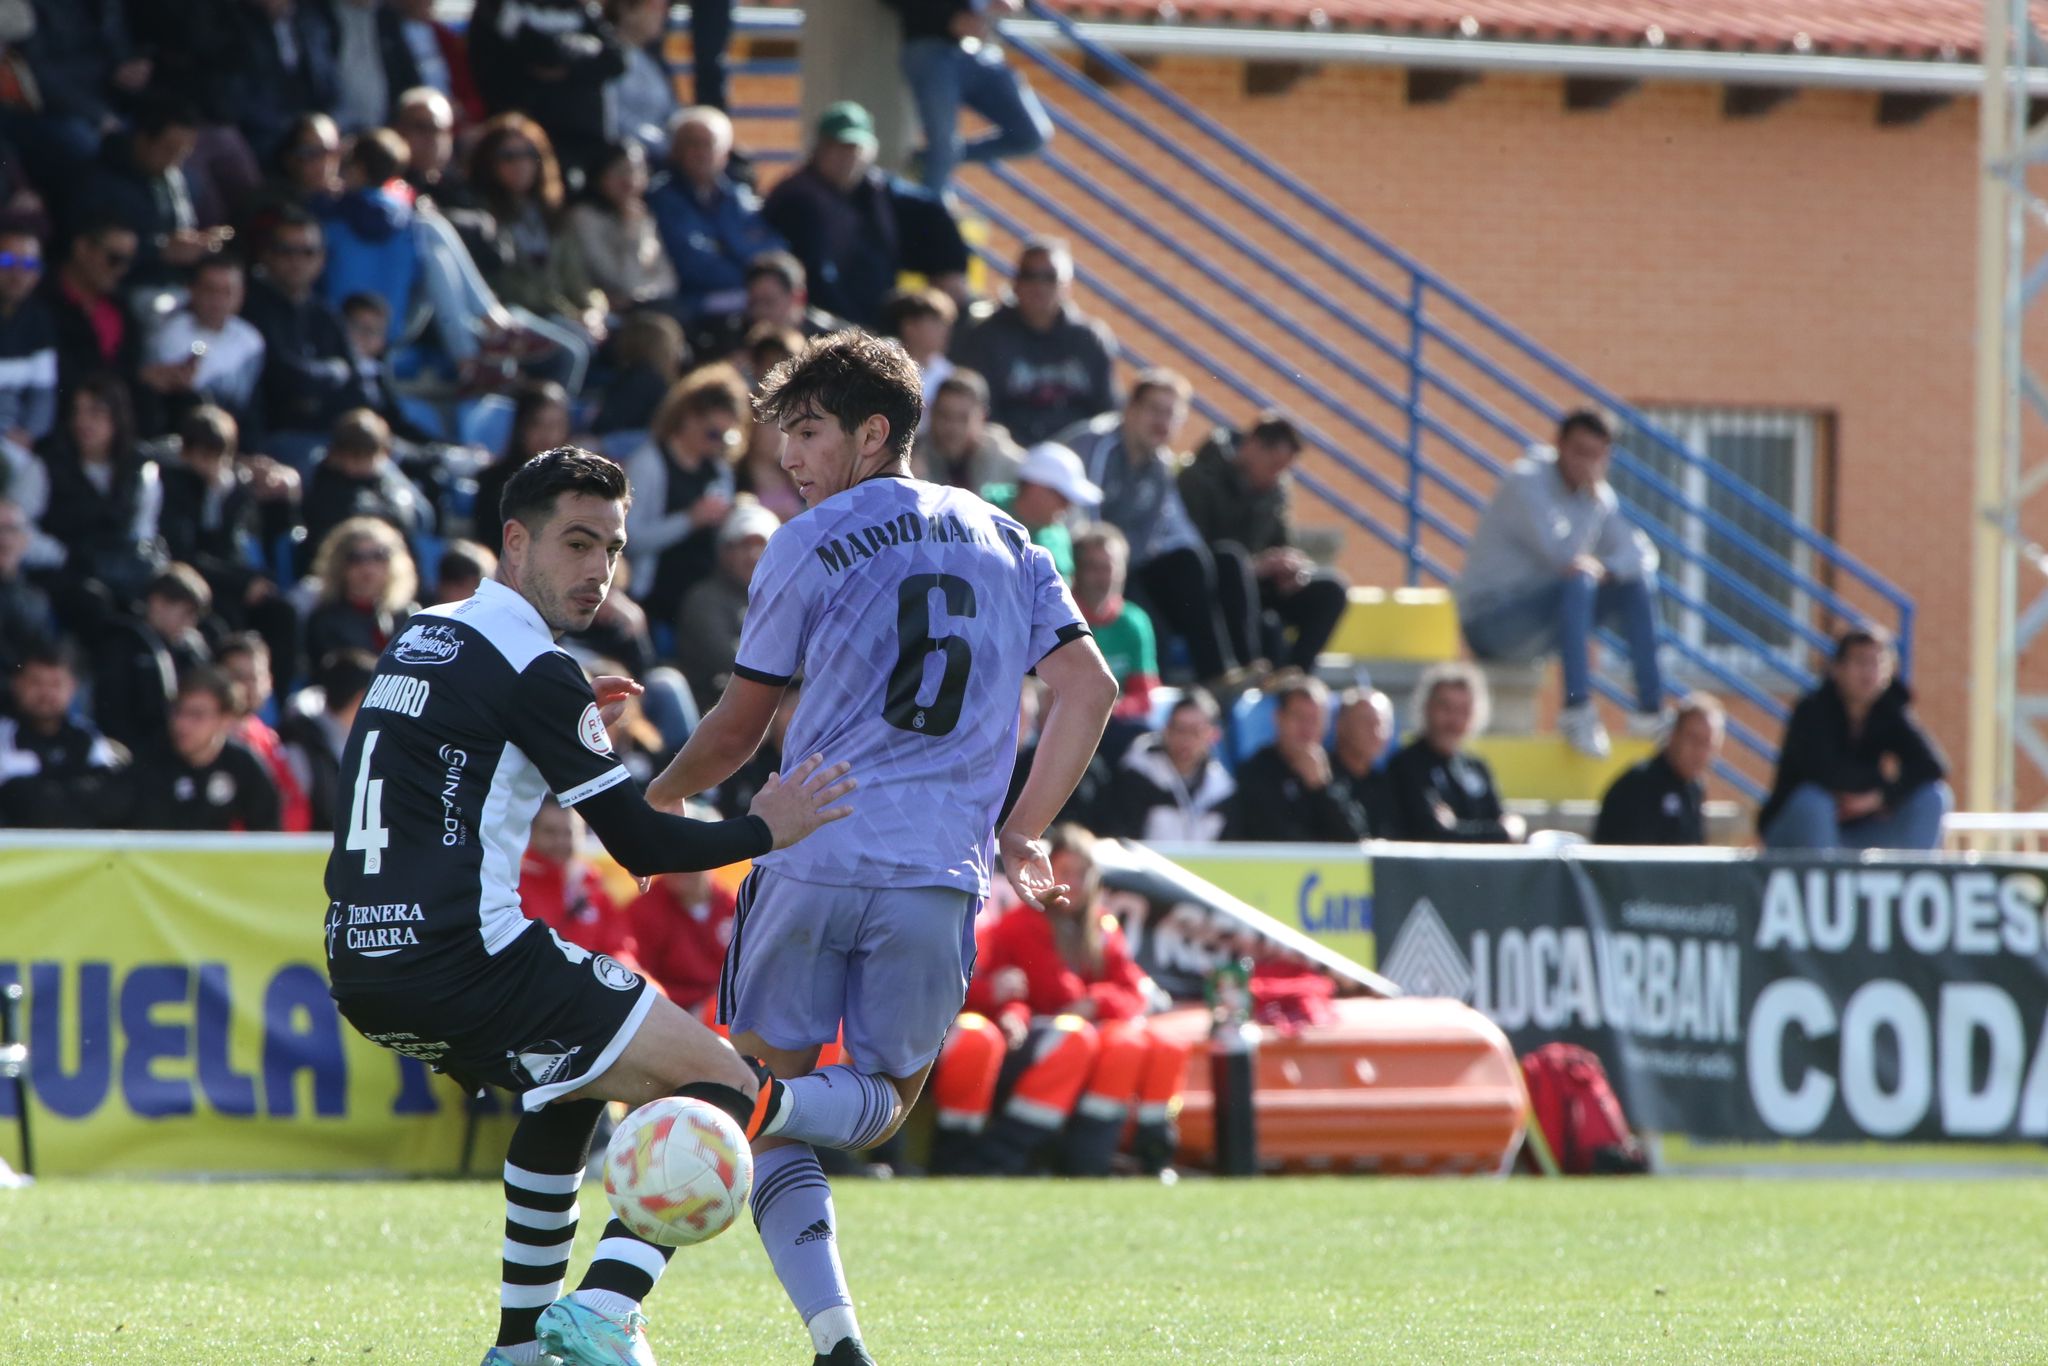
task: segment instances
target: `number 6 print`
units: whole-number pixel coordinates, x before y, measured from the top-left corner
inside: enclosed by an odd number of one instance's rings
[[[943,593],[946,613],[953,617],[976,617],[976,598],[972,584],[957,575],[934,573],[909,576],[899,585],[897,629],[899,653],[889,678],[883,718],[893,726],[928,736],[945,736],[958,724],[972,662],[971,646],[960,636],[933,637],[928,594],[935,588]],[[927,659],[935,651],[943,652],[945,663],[936,698],[928,705],[918,702]]]

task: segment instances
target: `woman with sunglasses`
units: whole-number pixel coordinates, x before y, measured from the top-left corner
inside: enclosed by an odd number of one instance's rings
[[[313,561],[311,581],[318,595],[305,623],[305,657],[316,663],[336,650],[354,648],[378,654],[416,610],[417,570],[403,539],[391,525],[372,517],[355,517],[338,524],[322,541]]]
[[[470,157],[467,175],[476,206],[450,214],[486,283],[504,304],[581,333],[584,349],[605,339],[606,298],[590,281],[574,251],[557,250],[556,235],[563,222],[564,192],[561,170],[547,135],[537,123],[518,113],[504,113],[486,122]]]
[[[628,558],[632,565],[632,591],[654,622],[675,622],[684,592],[715,569],[717,536],[736,494],[733,458],[746,447],[748,392],[737,371],[724,363],[701,367],[680,379],[654,415],[648,441],[625,462],[636,497],[628,513]]]

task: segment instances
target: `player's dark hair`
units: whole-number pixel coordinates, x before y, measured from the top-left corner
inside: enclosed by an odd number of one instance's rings
[[[1612,426],[1604,415],[1594,409],[1577,409],[1567,413],[1559,422],[1556,441],[1560,447],[1574,431],[1583,431],[1605,442],[1613,442]]]
[[[376,669],[376,656],[362,648],[346,647],[330,651],[320,659],[313,676],[314,683],[321,688],[326,708],[331,713],[339,710],[341,705],[359,698],[368,688]]]
[[[178,685],[176,692],[177,698],[203,694],[214,698],[225,715],[239,715],[244,709],[241,691],[238,684],[225,672],[210,664],[193,669]]]
[[[518,520],[531,532],[538,532],[554,515],[558,497],[564,494],[584,494],[606,500],[631,501],[630,485],[622,467],[606,457],[575,446],[561,446],[541,453],[519,468],[508,480],[501,496],[500,510],[503,520]]]
[[[967,396],[986,412],[990,404],[990,393],[986,379],[976,371],[957,368],[941,381],[934,395],[934,401],[949,394],[955,394]]]
[[[844,432],[850,433],[871,417],[880,415],[888,423],[890,449],[898,459],[907,457],[923,412],[922,381],[918,368],[899,343],[850,329],[816,341],[800,355],[775,367],[764,379],[753,403],[758,418],[778,426],[807,417],[832,417]]]
[[[1843,631],[1837,638],[1832,661],[1838,664],[1846,660],[1851,650],[1866,646],[1876,647],[1889,654],[1896,653],[1891,633],[1881,627],[1873,625],[1859,625]]]

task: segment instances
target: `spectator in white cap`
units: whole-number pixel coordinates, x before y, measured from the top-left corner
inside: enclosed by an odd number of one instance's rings
[[[1023,460],[1022,451],[1002,426],[988,422],[989,391],[985,380],[978,372],[956,369],[936,385],[925,428],[918,433],[911,453],[914,476],[929,482],[982,493],[992,485],[1008,485],[1015,481]]]
[[[678,618],[676,661],[700,708],[708,710],[717,700],[730,677],[746,613],[751,578],[770,537],[781,526],[777,517],[749,495],[741,495],[722,523],[716,537],[716,572],[693,585],[683,597]]]
[[[1085,475],[1079,456],[1069,448],[1056,442],[1043,442],[1026,450],[1012,486],[990,485],[983,490],[984,497],[1016,518],[1030,532],[1033,542],[1047,550],[1063,578],[1071,583],[1074,573],[1074,545],[1067,518],[1075,508],[1091,515],[1102,501],[1102,490]]]

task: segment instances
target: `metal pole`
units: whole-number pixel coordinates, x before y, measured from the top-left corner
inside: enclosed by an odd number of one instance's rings
[[[2008,557],[2003,526],[2010,446],[2017,420],[2017,375],[2008,367],[2008,336],[2018,321],[2012,314],[2013,278],[2009,226],[2012,213],[2009,160],[2017,151],[2010,136],[2008,71],[2013,39],[2009,0],[1984,0],[1983,87],[1980,102],[1979,191],[1974,516],[1970,674],[1968,806],[1977,812],[2010,809],[2012,786],[2012,713],[2001,705],[2011,693],[2010,609],[2004,591],[2003,561]]]

